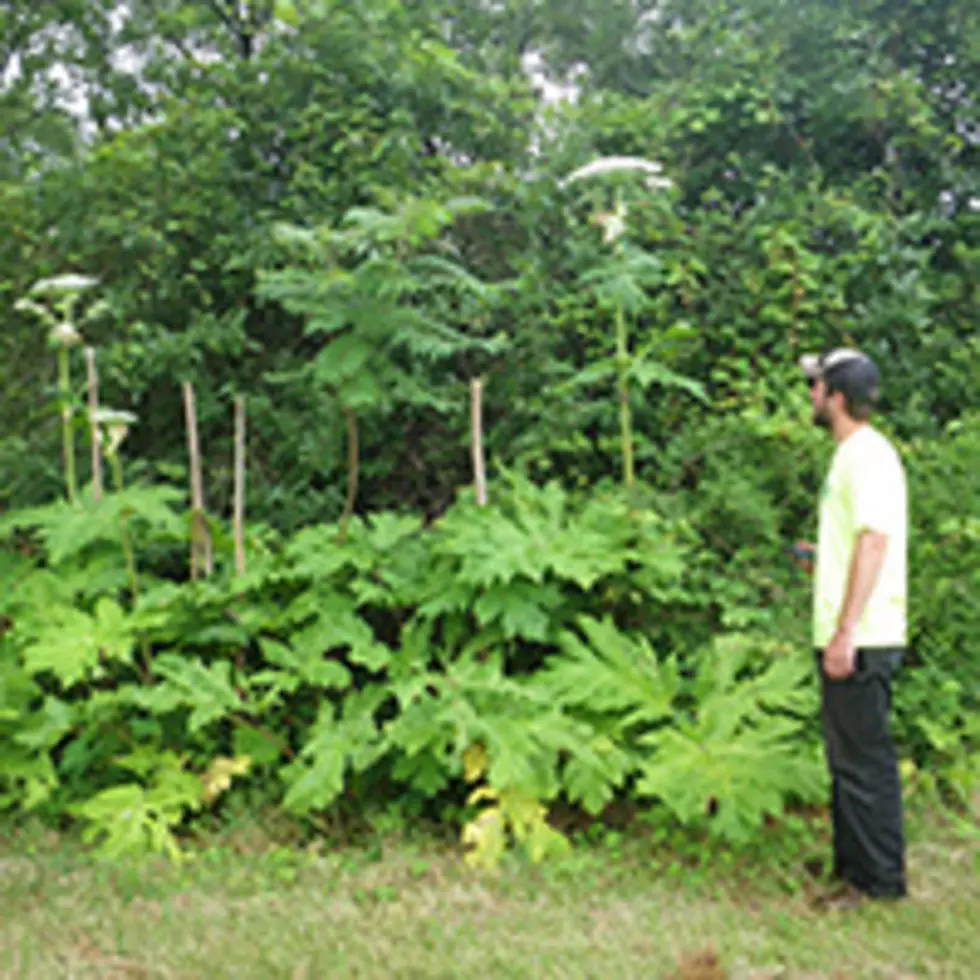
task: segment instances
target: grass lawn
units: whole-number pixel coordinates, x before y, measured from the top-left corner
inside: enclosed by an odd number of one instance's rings
[[[113,866],[99,863],[64,841],[11,835],[0,849],[0,975],[4,978],[215,978],[307,980],[314,978],[649,978],[682,977],[686,980],[806,978],[975,980],[980,974],[980,844],[975,837],[931,826],[910,833],[912,901],[827,915],[811,912],[798,868],[776,869],[774,864],[689,868],[657,858],[649,841],[610,837],[593,846],[579,846],[557,866],[533,869],[515,860],[496,875],[469,870],[445,845],[394,838],[336,851],[275,847],[254,825],[229,831],[181,869],[159,863]],[[678,962],[711,948],[725,968],[700,970]]]

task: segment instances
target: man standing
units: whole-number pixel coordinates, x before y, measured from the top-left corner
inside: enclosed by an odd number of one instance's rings
[[[879,373],[871,358],[855,350],[839,349],[822,356],[807,355],[799,364],[809,381],[814,423],[829,429],[837,447],[821,491],[813,593],[813,639],[820,668],[825,752],[831,776],[835,875],[845,886],[834,902],[848,904],[862,898],[900,898],[907,895],[901,790],[897,756],[890,729],[891,685],[906,646],[907,542],[907,492],[904,468],[895,447],[868,421],[879,394]]]

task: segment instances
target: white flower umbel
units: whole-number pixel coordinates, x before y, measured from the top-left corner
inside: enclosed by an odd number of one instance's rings
[[[626,231],[626,221],[628,214],[626,206],[620,201],[613,212],[596,215],[595,221],[603,228],[603,241],[608,244],[614,244]]]
[[[98,284],[98,280],[90,276],[71,274],[66,274],[60,276],[43,279],[35,283],[31,288],[30,292],[34,295],[41,295],[53,297],[62,296],[69,294],[77,294]]]
[[[105,431],[101,437],[105,447],[105,453],[113,474],[116,492],[121,495],[125,490],[123,467],[119,450],[131,427],[138,420],[135,415],[128,412],[103,408],[94,413],[92,417],[95,424]],[[139,583],[134,550],[128,528],[128,516],[125,510],[121,510],[119,516],[120,537],[125,559],[134,604],[139,601]],[[144,644],[143,649],[144,664],[148,662],[149,652]]]
[[[567,176],[561,183],[563,187],[580,180],[621,172],[641,172],[647,174],[647,186],[658,188],[670,188],[674,183],[662,175],[663,167],[661,163],[634,156],[610,156],[597,159],[577,169]]]
[[[27,298],[21,298],[14,303],[14,310],[20,313],[33,315],[49,328],[54,329],[57,325],[56,319],[50,311],[45,307]]]
[[[50,331],[49,338],[56,347],[71,347],[79,345],[82,341],[82,337],[80,333],[72,323],[67,321],[58,324]]]
[[[137,417],[133,414],[128,412],[108,409],[102,409],[94,414],[94,422],[105,431],[106,455],[115,458],[120,447],[128,434],[130,427],[136,423]]]

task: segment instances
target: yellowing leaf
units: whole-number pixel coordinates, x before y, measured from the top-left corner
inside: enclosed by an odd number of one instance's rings
[[[539,863],[551,854],[567,850],[570,846],[567,838],[548,824],[546,807],[532,796],[514,791],[506,791],[498,794],[492,787],[484,786],[475,790],[467,800],[468,806],[483,800],[493,800],[496,805],[489,807],[463,828],[462,842],[468,849],[465,859],[470,866],[496,870],[511,839],[518,845],[524,847],[532,862]]]
[[[219,756],[213,759],[207,771],[202,775],[203,795],[204,802],[209,805],[215,801],[219,796],[229,788],[235,776],[242,776],[248,773],[252,760],[247,756],[240,756],[233,758]]]
[[[567,839],[547,823],[547,811],[545,806],[538,801],[525,795],[512,792],[501,795],[501,806],[516,841],[527,848],[528,854],[533,863],[539,863],[552,853],[567,849],[569,845]]]
[[[471,806],[479,802],[487,800],[497,802],[498,798],[498,793],[491,787],[485,785],[474,790],[467,798],[467,805]]]
[[[482,867],[492,871],[498,866],[506,849],[507,844],[505,820],[500,808],[495,807],[486,810],[464,827],[462,834],[462,843],[469,849],[465,857],[466,863],[473,867]]]
[[[474,743],[467,748],[463,755],[464,771],[466,781],[472,783],[481,777],[485,771],[487,762],[486,751],[484,747],[478,743]]]

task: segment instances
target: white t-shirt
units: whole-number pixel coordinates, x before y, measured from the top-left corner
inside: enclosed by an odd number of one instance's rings
[[[871,425],[863,425],[837,447],[821,491],[813,609],[813,638],[815,647],[823,649],[833,637],[846,593],[854,545],[862,529],[888,535],[882,568],[855,631],[856,647],[892,647],[905,645],[907,626],[907,536],[908,514],[906,475],[900,458],[892,443]]]

